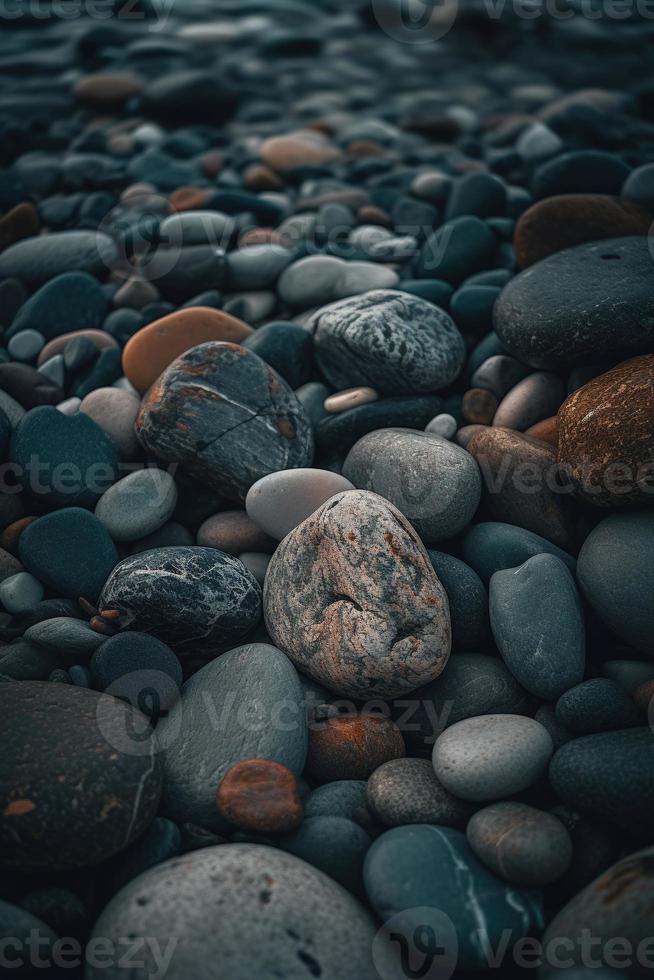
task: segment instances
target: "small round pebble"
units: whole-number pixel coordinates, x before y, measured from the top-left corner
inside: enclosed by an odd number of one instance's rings
[[[231,767],[224,776],[217,790],[216,803],[220,814],[232,824],[241,829],[263,834],[278,834],[293,831],[302,823],[303,813],[296,778],[288,768],[272,760],[258,759],[247,759]]]
[[[440,436],[445,439],[451,440],[457,432],[458,424],[456,420],[452,415],[445,413],[441,413],[428,422],[425,427],[425,431]]]
[[[131,473],[121,479],[106,491],[96,505],[95,516],[106,529],[115,541],[132,541],[137,540],[157,530],[171,517],[177,502],[177,488],[173,476],[165,470],[149,467]]]

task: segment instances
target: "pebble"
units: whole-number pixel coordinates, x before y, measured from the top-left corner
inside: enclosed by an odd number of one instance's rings
[[[216,804],[221,815],[237,828],[261,834],[275,834],[288,833],[296,829],[302,822],[304,814],[298,791],[296,778],[289,769],[277,762],[265,759],[245,759],[231,767],[226,773],[217,790]],[[292,848],[285,848],[295,852]]]
[[[317,448],[327,452],[347,452],[362,436],[381,428],[401,427],[408,428],[423,428],[443,406],[442,399],[435,395],[424,395],[420,396],[403,396],[384,398],[335,414],[324,413],[315,423],[315,436]]]
[[[306,771],[311,778],[320,783],[335,780],[366,780],[382,763],[405,756],[405,744],[401,733],[396,725],[384,715],[370,712],[350,713],[342,715],[328,715],[324,718],[314,720],[310,728]]]
[[[170,473],[164,470],[149,467],[131,473],[118,481],[103,494],[95,508],[95,516],[106,529],[115,541],[132,541],[137,540],[155,531],[168,521],[175,509],[178,494],[174,478]]]
[[[328,306],[316,312],[309,322],[314,334],[316,360],[327,380],[337,389],[362,385],[371,387],[380,393],[393,395],[435,391],[453,381],[462,369],[465,356],[463,339],[449,316],[425,300],[392,290],[378,289]]]
[[[343,476],[325,470],[301,468],[272,473],[263,477],[250,487],[245,500],[245,506],[249,518],[270,537],[279,541],[309,517],[331,497],[346,491],[355,489],[354,485]]]
[[[484,388],[493,393],[498,400],[503,400],[505,396],[521,382],[528,375],[528,369],[516,359],[504,354],[496,354],[484,360],[471,376],[470,382],[473,387]]]
[[[228,246],[236,226],[233,217],[223,212],[211,210],[195,210],[191,211],[181,211],[164,218],[159,227],[159,240],[168,247],[183,247],[208,244],[223,248]]]
[[[489,587],[491,625],[496,644],[507,667],[524,688],[545,701],[553,701],[584,679],[586,638],[582,603],[572,574],[560,558],[550,554],[540,554],[528,559],[521,567],[494,572]]]
[[[118,345],[113,336],[104,330],[90,328],[61,334],[46,343],[37,358],[37,366],[40,367],[55,356],[63,353],[71,341],[81,338],[90,340],[99,351],[106,349],[117,349]]]
[[[650,162],[632,170],[622,187],[622,196],[630,201],[636,202],[640,205],[650,210],[654,207],[654,168]]]
[[[310,465],[313,452],[313,440],[311,426],[297,398],[279,375],[255,354],[235,344],[214,342],[192,348],[173,362],[147,394],[136,422],[136,432],[140,442],[149,452],[166,462],[181,464],[191,476],[207,484],[227,499],[243,502],[250,486],[264,475],[278,470]],[[183,427],[175,423],[180,417],[184,420]]]
[[[638,725],[640,718],[640,714],[633,699],[619,684],[607,678],[595,677],[580,683],[563,693],[556,703],[556,719],[572,732],[584,734],[624,729]]]
[[[24,637],[28,642],[50,649],[79,657],[86,657],[91,655],[103,641],[102,635],[90,629],[86,623],[72,617],[60,616],[50,619],[44,619],[25,630]]]
[[[461,799],[479,802],[495,800],[516,794],[530,786],[544,774],[553,752],[552,740],[545,728],[531,718],[508,714],[496,714],[464,719],[449,727],[436,741],[433,752],[433,763],[436,776],[449,791]]]
[[[87,273],[93,276],[106,276],[119,255],[114,240],[102,232],[82,230],[66,231],[52,231],[47,235],[27,238],[12,245],[0,254],[0,279],[17,278],[32,290],[47,283],[65,273]]]
[[[134,424],[140,408],[140,402],[137,396],[126,390],[113,387],[99,387],[87,394],[80,402],[79,411],[91,418],[105,433],[115,445],[122,459],[132,459],[139,453],[139,444],[134,431]]]
[[[467,278],[475,273],[492,267],[497,245],[495,237],[486,223],[474,215],[455,218],[443,224],[438,230],[429,235],[423,247],[417,263],[416,277],[426,279],[441,279],[454,286],[458,286]]]
[[[590,149],[588,150],[576,150],[559,155],[538,167],[533,176],[531,184],[532,191],[537,198],[543,198],[561,194],[573,194],[581,192],[610,195],[618,194],[630,172],[630,168],[620,157],[607,152]]]
[[[324,408],[326,412],[333,414],[339,413],[366,404],[377,401],[379,397],[378,393],[370,387],[361,386],[354,388],[346,389],[335,393],[327,397],[324,402]]]
[[[306,329],[298,324],[284,321],[273,321],[260,327],[241,342],[243,346],[253,351],[281,375],[294,390],[309,382],[312,373],[313,355],[313,337]]]
[[[358,897],[363,897],[363,863],[372,838],[355,822],[341,817],[327,816],[321,816],[306,819],[299,828],[281,840],[281,848],[317,868]]]
[[[142,718],[129,706],[100,694],[69,685],[26,682],[0,685],[3,751],[0,832],[6,864],[23,871],[65,871],[96,863],[114,856],[144,832],[156,813],[162,786],[162,771],[154,735],[144,729]]]
[[[45,343],[45,338],[39,331],[32,329],[26,329],[15,333],[9,341],[7,345],[8,352],[14,360],[28,362],[34,361]]]
[[[299,133],[273,137],[263,142],[260,149],[261,160],[275,171],[283,172],[310,165],[320,165],[333,163],[340,155],[339,150],[316,132],[303,131]]]
[[[397,696],[437,677],[448,660],[451,638],[447,598],[416,532],[399,511],[376,494],[364,491],[347,491],[330,499],[285,538],[271,559],[264,591],[264,616],[270,636],[303,672],[340,695],[360,698]]]
[[[430,420],[425,427],[425,432],[440,436],[445,439],[450,440],[455,436],[458,426],[456,419],[451,415],[447,413],[440,413]]]
[[[481,494],[481,478],[475,461],[465,450],[443,438],[425,432],[397,429],[379,429],[363,437],[350,450],[343,464],[343,474],[357,488],[373,491],[391,502],[413,525],[426,546],[452,537],[470,523],[477,509]]]
[[[388,761],[373,772],[367,782],[367,803],[373,815],[387,827],[402,826],[410,824],[435,824],[442,826],[464,828],[473,811],[473,806],[456,798],[443,787],[436,777],[431,762],[427,759],[401,758]]]
[[[368,807],[366,795],[367,781],[344,779],[326,783],[312,790],[304,800],[304,814],[306,819],[322,816],[341,817],[356,822],[371,834],[374,830],[376,823]]]
[[[535,372],[522,379],[506,394],[497,408],[492,425],[523,431],[544,419],[556,414],[565,396],[564,384],[558,375],[548,372]]]
[[[259,584],[263,587],[271,555],[258,552],[241,552],[237,557],[253,575]]]
[[[515,802],[500,802],[479,810],[471,817],[466,830],[468,843],[476,855],[492,872],[510,882],[519,886],[538,887],[548,885],[560,878],[569,867],[573,854],[573,844],[566,828],[556,816],[523,803]]]
[[[488,592],[482,581],[474,570],[459,559],[443,552],[429,549],[428,554],[431,563],[448,596],[452,631],[452,644],[455,649],[472,650],[485,647],[490,631],[488,608]]]
[[[482,388],[471,388],[465,394],[462,400],[461,411],[464,421],[469,424],[482,425],[488,426],[492,423],[498,407],[498,400],[492,392]]]
[[[40,602],[44,594],[43,584],[28,572],[22,571],[3,579],[0,585],[0,601],[7,612],[14,615],[27,611]]]
[[[119,610],[121,621],[132,629],[152,634],[172,647],[179,656],[189,656],[197,652],[210,656],[226,646],[238,641],[257,625],[261,612],[261,590],[254,578],[237,559],[215,549],[194,547],[168,547],[156,549],[124,559],[117,565],[104,585],[99,601],[100,610]]]
[[[171,708],[178,696],[178,690],[182,683],[182,667],[178,659],[169,647],[153,636],[135,631],[129,631],[103,640],[94,651],[90,663],[91,677],[96,688],[128,701],[146,714],[158,714]],[[149,704],[144,696],[139,700],[138,695],[151,684],[150,699],[155,703]],[[172,684],[166,684],[161,675],[171,679]],[[136,697],[128,695],[136,689]],[[123,682],[118,686],[115,682]]]
[[[463,541],[462,554],[464,561],[474,569],[487,586],[494,573],[503,569],[513,569],[523,564],[531,557],[542,554],[551,554],[563,561],[571,571],[575,572],[576,564],[575,559],[571,555],[538,534],[517,526],[502,522],[488,521],[474,525],[466,531]]]
[[[306,716],[302,708],[302,691],[295,668],[281,652],[268,644],[255,643],[233,649],[200,669],[183,685],[181,698],[157,726],[157,734],[164,751],[164,768],[165,788],[162,806],[164,814],[177,822],[192,821],[210,830],[225,825],[216,805],[216,794],[224,777],[235,764],[253,758],[268,759],[283,765],[298,777],[304,768],[307,750]],[[285,723],[279,724],[281,704]]]
[[[233,556],[245,551],[273,552],[276,546],[275,540],[262,530],[248,515],[244,510],[228,510],[211,516],[200,525],[197,534],[197,544],[202,547],[215,548]]]
[[[177,358],[192,348],[210,341],[223,341],[239,345],[251,332],[251,328],[236,318],[222,311],[203,307],[193,307],[179,310],[149,324],[131,337],[124,348],[122,362],[124,374],[139,392],[146,392],[168,366]]]

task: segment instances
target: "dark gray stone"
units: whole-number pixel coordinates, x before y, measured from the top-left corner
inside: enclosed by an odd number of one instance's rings
[[[105,234],[95,231],[72,231],[52,232],[47,235],[24,239],[10,246],[0,256],[0,279],[17,278],[33,289],[66,272],[86,272],[98,277],[106,277],[118,256],[118,250],[112,239]]]
[[[567,690],[559,699],[556,705],[556,717],[559,722],[573,732],[582,734],[623,729],[638,725],[641,717],[635,703],[626,691],[616,682],[608,678],[592,678]]]
[[[299,828],[279,841],[281,848],[319,869],[355,895],[363,897],[364,892],[362,874],[365,855],[372,842],[370,837],[359,824],[343,817],[331,816],[318,816],[305,819]]]
[[[454,649],[465,650],[473,650],[484,646],[489,638],[490,630],[487,589],[475,571],[463,561],[443,552],[428,549],[429,558],[448,596],[452,629],[452,641]]]
[[[499,570],[516,568],[535,555],[544,554],[554,555],[564,562],[569,569],[574,572],[576,565],[575,559],[556,545],[539,535],[524,528],[502,522],[489,521],[474,525],[464,535],[462,554],[463,560],[476,571],[484,583],[488,585],[493,574]]]

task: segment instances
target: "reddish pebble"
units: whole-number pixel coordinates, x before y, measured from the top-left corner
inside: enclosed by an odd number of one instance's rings
[[[525,434],[539,440],[546,442],[555,449],[558,447],[558,416],[553,416],[537,423],[526,430]]]
[[[169,201],[171,208],[175,211],[182,212],[192,210],[201,210],[207,207],[214,192],[207,188],[183,187],[177,189],[170,194]]]
[[[229,510],[213,515],[206,519],[199,529],[197,535],[197,545],[201,547],[211,547],[232,555],[236,556],[243,552],[257,552],[272,553],[277,546],[278,542],[271,538],[252,521],[244,510]]]
[[[286,767],[272,760],[260,759],[249,759],[238,763],[228,770],[217,791],[216,802],[220,814],[235,826],[241,829],[264,834],[287,833],[297,828],[303,820],[303,809],[299,796],[296,778]]]
[[[257,191],[273,191],[283,189],[283,182],[277,174],[270,168],[263,164],[253,164],[246,169],[243,175],[243,184],[248,190]]]
[[[404,757],[406,753],[403,736],[395,723],[383,716],[363,713],[358,715],[348,715],[329,717],[322,721],[315,721],[311,727],[306,768],[309,775],[321,783],[346,779],[365,780],[382,764],[392,759]]]
[[[490,425],[492,421],[498,406],[498,399],[492,392],[481,388],[471,388],[464,394],[462,402],[462,413],[466,422],[471,425]]]
[[[382,209],[374,205],[366,204],[359,208],[357,214],[357,219],[360,224],[371,224],[389,228],[393,228],[393,221],[390,215]]]

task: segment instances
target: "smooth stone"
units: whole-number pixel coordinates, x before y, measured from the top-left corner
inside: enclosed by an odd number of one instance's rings
[[[40,581],[28,572],[22,571],[5,578],[0,584],[0,601],[7,612],[14,615],[27,611],[40,602],[43,597],[44,591],[43,586]]]
[[[72,271],[54,277],[44,284],[22,305],[11,324],[6,336],[12,338],[27,330],[38,332],[47,342],[62,335],[64,331],[71,332],[97,328],[101,325],[106,312],[106,299],[99,284],[93,276],[85,272]],[[43,359],[39,359],[40,364],[53,353],[42,342],[34,357],[41,352]],[[43,239],[52,238],[52,233]]]
[[[154,636],[130,630],[124,633],[119,633],[107,639],[100,637],[102,642],[96,648],[89,663],[94,687],[120,697],[149,715],[169,710],[178,698],[183,675],[180,662],[171,649]],[[165,683],[169,677],[173,684]]]
[[[434,391],[451,383],[462,370],[465,357],[465,344],[450,316],[427,301],[393,290],[374,290],[324,307],[312,316],[309,326],[313,330],[317,363],[329,382],[338,389],[362,385],[370,386],[382,394],[394,395]]]
[[[302,707],[303,696],[298,676],[291,662],[277,649],[267,644],[254,643],[231,650],[199,670],[183,685],[181,698],[157,726],[158,737],[164,750],[165,788],[163,802],[163,812],[176,822],[191,821],[210,829],[221,826],[224,822],[216,805],[216,792],[227,771],[238,762],[253,758],[267,758],[284,765],[297,777],[304,768],[307,750],[306,714]],[[279,723],[280,704],[283,708],[284,724]]]
[[[524,212],[518,221],[515,229],[514,244],[518,266],[524,269],[554,253],[589,242],[631,235],[647,235],[652,221],[652,215],[633,201],[599,194],[564,194],[539,201]]]
[[[447,222],[429,236],[423,247],[417,263],[416,274],[419,279],[440,279],[456,286],[471,275],[482,270],[493,268],[497,243],[493,233],[485,222],[474,216],[462,216]]]
[[[0,900],[0,932],[8,952],[4,955],[8,971],[12,970],[14,975],[23,976],[33,974],[28,960],[34,957],[33,946],[38,950],[38,961],[42,970],[52,964],[52,954],[61,947],[58,933],[29,907],[30,892],[20,898],[20,906],[5,900]],[[8,954],[11,949],[13,954]]]
[[[202,523],[197,533],[197,542],[198,546],[214,548],[232,555],[237,555],[244,551],[259,551],[272,553],[276,546],[276,541],[257,526],[244,510],[227,510],[211,516]]]
[[[194,544],[194,537],[186,527],[174,521],[168,521],[154,532],[132,543],[131,554],[140,553],[156,548],[175,546],[189,546]]]
[[[465,422],[470,424],[487,426],[491,424],[498,408],[498,400],[494,394],[486,389],[480,388],[472,388],[465,392],[461,404],[461,414]]]
[[[237,763],[229,769],[221,782],[216,795],[216,805],[222,816],[237,828],[254,833],[267,834],[288,833],[297,829],[303,820],[303,809],[298,790],[298,783],[294,775],[284,766],[270,760],[253,758]]]
[[[448,283],[439,279],[402,279],[398,285],[398,290],[418,296],[445,310],[449,310],[449,305],[455,289]]]
[[[95,516],[107,530],[115,541],[132,541],[137,540],[155,531],[168,521],[175,509],[178,494],[174,478],[169,472],[155,468],[149,467],[128,474],[103,493],[95,508]]]
[[[155,815],[162,787],[162,770],[154,735],[146,729],[143,718],[129,706],[111,698],[75,686],[37,682],[0,685],[3,755],[2,798],[0,802],[0,835],[5,865],[25,870],[46,871],[68,870],[96,864],[115,855],[143,833]]]
[[[492,425],[523,431],[542,420],[556,414],[565,397],[564,383],[558,375],[547,372],[536,372],[524,378],[508,391],[498,406],[493,419]]]
[[[199,245],[180,248],[175,247],[171,248],[160,247],[150,255],[142,271],[149,281],[155,284],[160,294],[166,301],[176,305],[185,303],[197,294],[211,289],[221,289],[224,283],[226,270],[226,259],[223,250],[211,245]]]
[[[3,250],[20,240],[38,235],[40,228],[39,214],[35,206],[31,202],[23,201],[5,213],[0,220],[0,250]]]
[[[79,411],[81,404],[81,399],[76,397],[71,397],[66,399],[55,406],[61,413],[67,416],[71,416],[75,414]]]
[[[458,179],[454,184],[448,199],[445,219],[450,220],[463,215],[473,215],[479,217],[496,217],[504,214],[506,205],[506,187],[503,181],[493,174],[481,173],[470,173]]]
[[[370,836],[356,823],[343,817],[327,816],[319,816],[306,819],[298,829],[281,839],[280,844],[281,849],[294,855],[323,872],[354,895],[363,897],[363,863],[368,849],[372,842]]]
[[[38,369],[38,373],[50,381],[52,385],[63,391],[65,380],[65,363],[62,355],[57,355],[43,363]],[[37,403],[44,403],[46,399],[40,400]]]
[[[368,779],[366,795],[368,805],[373,815],[387,827],[402,826],[410,824],[433,824],[452,827],[464,828],[473,811],[472,805],[455,798],[441,785],[436,777],[430,759],[401,758],[388,761],[378,768]]]
[[[458,426],[456,419],[452,415],[445,413],[440,413],[428,422],[424,431],[428,433],[440,436],[445,439],[450,440],[455,436]]]
[[[282,321],[273,321],[260,327],[242,341],[242,345],[256,353],[284,378],[294,390],[309,382],[312,371],[313,357],[313,339],[311,334],[299,324]]]
[[[23,571],[23,566],[14,556],[4,549],[0,548],[0,583],[11,577]]]
[[[143,81],[140,76],[133,72],[127,71],[101,72],[84,75],[77,80],[73,88],[74,94],[79,101],[99,110],[122,107],[126,102],[142,93]]]
[[[328,165],[336,161],[340,156],[340,152],[337,147],[329,143],[320,133],[313,131],[303,131],[281,136],[274,136],[264,141],[260,148],[260,154],[262,161],[274,170],[282,173],[294,170],[301,167],[315,165]]]
[[[178,656],[203,655],[207,657],[214,656],[220,649],[237,642],[258,624],[261,613],[261,589],[253,577],[237,559],[220,551],[192,546],[160,548],[126,558],[117,565],[104,586],[99,601],[100,610],[119,610],[124,621],[133,629],[151,634],[171,646]]]
[[[620,157],[604,151],[590,149],[586,150],[576,150],[559,155],[538,167],[532,177],[531,188],[536,198],[545,198],[561,194],[586,193],[612,195],[618,194],[630,172],[630,168]]]
[[[166,971],[167,980],[187,980],[192,976],[215,980],[228,974],[231,980],[252,980],[274,970],[286,980],[307,980],[308,976],[337,980],[350,975],[360,980],[378,980],[370,952],[377,926],[369,912],[336,882],[294,855],[261,844],[226,844],[204,848],[157,866],[134,880],[110,902],[95,925],[92,937],[117,944],[122,936],[159,937],[159,950],[168,948],[169,936],[179,936]],[[122,970],[117,966],[109,970],[89,967],[86,980],[119,980]],[[140,961],[150,976],[158,970],[151,944],[143,942]],[[222,910],[216,919],[215,908]]]
[[[490,391],[499,399],[503,399],[505,395],[527,376],[528,370],[525,366],[515,359],[507,355],[497,354],[488,358],[475,370],[471,376],[470,382],[473,387],[484,388]]]
[[[553,815],[520,802],[500,802],[479,810],[471,817],[466,830],[468,843],[476,855],[493,873],[510,882],[521,886],[538,887],[548,885],[560,878],[568,868],[573,858],[573,843],[563,823]]]
[[[62,616],[50,619],[46,619],[28,628],[23,635],[28,642],[50,649],[78,656],[90,656],[103,641],[102,635],[90,629],[87,624],[78,619]]]
[[[252,333],[251,327],[225,312],[204,307],[194,307],[179,310],[149,324],[131,337],[124,348],[122,362],[124,374],[139,392],[144,393],[174,360],[192,348],[210,341],[224,341],[238,345]]]
[[[310,465],[313,453],[313,438],[311,425],[295,395],[279,375],[254,353],[234,344],[215,342],[194,347],[174,361],[145,396],[136,424],[137,436],[146,450],[164,461],[181,464],[188,473],[227,499],[242,502],[253,483],[270,472]]]
[[[12,428],[15,428],[26,413],[22,405],[8,394],[7,392],[0,390],[0,409],[8,419]]]
[[[631,694],[641,685],[654,679],[654,662],[650,662],[638,660],[608,660],[603,663],[602,668],[603,675],[616,682],[622,686],[624,690]]]
[[[63,657],[58,653],[44,650],[22,639],[17,639],[3,647],[0,657],[0,680],[5,681],[11,680],[18,681],[48,680],[51,676],[53,671],[64,667]]]
[[[304,809],[305,819],[324,816],[339,817],[354,821],[365,829],[370,829],[374,821],[368,807],[366,794],[367,784],[366,780],[350,780],[344,779],[327,783],[312,790],[304,800]]]
[[[247,552],[240,552],[237,557],[253,575],[259,584],[263,587],[271,555],[259,552],[245,551]]]
[[[245,502],[248,517],[269,536],[279,541],[305,520],[334,495],[356,488],[344,476],[324,470],[300,468],[273,473],[261,478],[248,491]]]
[[[43,236],[32,237],[13,244],[0,255],[0,279],[17,278],[23,282],[31,289],[37,288],[65,273],[87,273],[96,277],[105,277],[118,257],[118,250],[113,240],[107,235],[99,231],[78,230],[74,231],[55,231]]]
[[[452,654],[446,667],[439,678],[415,692],[413,699],[395,700],[394,705],[394,717],[408,740],[431,750],[436,738],[450,726],[465,719],[486,715],[528,715],[533,713],[536,701],[520,685],[499,658],[479,653],[456,653]]]
[[[20,537],[19,550],[21,561],[31,571],[48,587],[58,594],[76,599],[82,596],[94,602],[118,560],[116,548],[108,533],[96,518],[86,510],[76,507],[68,507],[42,516],[25,528]]]
[[[647,163],[632,170],[622,187],[621,193],[623,198],[636,202],[649,210],[654,207],[654,167],[651,163]]]
[[[95,329],[89,328],[60,334],[52,339],[42,348],[37,360],[37,367],[41,366],[53,357],[64,353],[69,343],[81,338],[90,340],[99,351],[106,349],[118,349],[118,344],[115,338],[109,333],[102,329]]]
[[[472,650],[485,646],[489,638],[490,630],[488,607],[488,592],[482,581],[474,570],[459,559],[443,552],[428,549],[429,559],[448,596],[452,629],[452,644],[455,649]]]
[[[263,290],[272,289],[282,272],[294,258],[293,252],[281,245],[264,243],[257,245],[252,245],[232,251],[227,256],[227,287],[230,291],[249,290]]]
[[[493,326],[492,314],[494,305],[501,288],[490,285],[465,283],[452,295],[449,307],[449,311],[460,330],[466,335],[480,336],[486,334]]]
[[[573,732],[583,734],[624,729],[638,725],[640,718],[640,713],[633,699],[618,683],[607,678],[595,677],[578,684],[561,695],[556,704],[556,719]]]
[[[264,618],[271,638],[303,672],[339,695],[360,698],[397,696],[436,678],[445,666],[450,651],[451,635],[447,598],[416,532],[399,511],[374,493],[350,490],[331,498],[284,539],[271,559],[264,590]]]
[[[344,273],[345,262],[337,257],[326,255],[315,255],[306,257],[292,263],[282,272],[277,283],[277,290],[280,300],[294,310],[306,310],[312,307],[330,302],[336,298],[337,286]]]
[[[549,733],[553,743],[555,751],[575,737],[576,736],[557,720],[555,713],[554,706],[548,704],[544,704],[538,709],[534,715],[535,720],[539,722]]]
[[[237,108],[239,100],[236,90],[215,71],[187,68],[182,70],[174,70],[156,77],[148,82],[143,93],[141,107],[143,113],[150,119],[159,120],[168,125],[173,121],[187,125],[194,122],[210,122],[218,126],[230,118]]]
[[[316,705],[314,709],[310,727],[306,774],[312,781],[319,783],[335,780],[366,780],[381,765],[387,761],[405,756],[406,750],[404,739],[398,727],[386,716],[378,713],[362,711],[358,713],[350,710],[342,715],[326,706]]]
[[[370,387],[360,386],[339,391],[327,397],[324,402],[324,408],[326,412],[333,414],[348,410],[366,404],[377,401],[379,397],[378,393]]]
[[[419,824],[390,829],[375,841],[368,852],[364,868],[364,880],[369,901],[382,923],[390,920],[396,933],[408,943],[412,942],[417,929],[426,924],[433,929],[438,940],[439,968],[456,964],[458,970],[474,970],[488,967],[488,950],[497,950],[503,940],[509,948],[542,924],[542,903],[538,892],[517,889],[500,880],[483,866],[474,854],[461,831],[445,827]],[[393,976],[402,976],[398,962]]]
[[[529,787],[544,774],[553,752],[552,740],[546,729],[533,719],[519,715],[495,714],[465,719],[449,727],[438,738],[433,749],[433,764],[437,777],[450,792],[461,799],[481,802],[511,796]]]
[[[531,557],[542,554],[554,555],[566,564],[573,573],[576,567],[575,558],[542,536],[518,526],[500,522],[489,521],[475,525],[467,530],[463,539],[462,554],[463,560],[476,571],[487,587],[493,574],[503,569],[513,569],[524,564]]]
[[[650,288],[651,257],[646,236],[629,236],[581,245],[550,256],[516,276],[504,289],[497,301],[494,314],[495,330],[510,353],[531,367],[549,369],[569,369],[575,365],[593,363],[599,360],[613,360],[650,352],[654,349],[654,336],[649,325],[654,313],[654,300]],[[631,325],[627,332],[621,326],[627,320]]]
[[[654,654],[654,605],[652,601],[652,566],[651,557],[654,546],[654,514],[650,511],[638,511],[612,515],[603,519],[588,535],[579,554],[577,570],[578,581],[583,593],[601,620],[625,642],[635,650],[650,655]]]
[[[173,822],[161,817],[156,817],[144,835],[126,850],[120,854],[107,870],[107,892],[113,894],[129,882],[151,868],[179,855],[181,848],[181,831]]]
[[[36,330],[28,328],[15,333],[9,341],[7,345],[7,349],[12,359],[24,362],[30,362],[36,359],[37,355],[45,344],[45,339],[42,333]]]
[[[39,371],[30,365],[15,361],[0,363],[0,385],[6,394],[16,399],[26,409],[47,405],[55,405],[65,396],[62,385],[63,377],[62,372],[56,372],[54,379]]]
[[[631,359],[590,381],[572,393],[559,409],[557,420],[558,436],[558,459],[581,499],[599,507],[612,508],[630,506],[645,506],[651,502],[654,489],[654,354]]]
[[[183,247],[209,244],[227,250],[235,228],[235,220],[229,215],[220,211],[202,210],[180,212],[170,215],[163,220],[159,226],[159,240],[166,247]]]
[[[315,421],[315,435],[317,447],[325,452],[342,454],[347,452],[361,438],[369,432],[394,426],[419,429],[424,427],[443,407],[442,399],[436,395],[387,397],[334,414],[327,413]]]
[[[507,667],[524,688],[545,701],[553,701],[584,679],[586,640],[583,608],[572,573],[558,557],[548,554],[531,556],[521,567],[494,572],[489,585],[491,627],[498,648]]]
[[[78,407],[80,411],[91,418],[105,433],[112,441],[123,459],[130,459],[137,455],[140,447],[134,431],[134,424],[140,408],[140,399],[128,391],[114,387],[100,387],[85,396]]]

